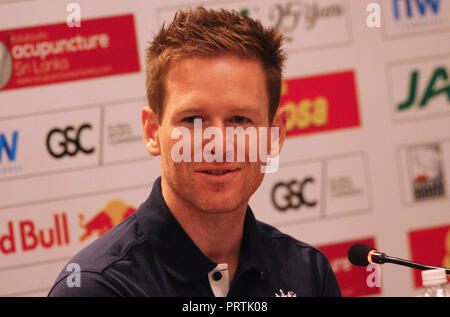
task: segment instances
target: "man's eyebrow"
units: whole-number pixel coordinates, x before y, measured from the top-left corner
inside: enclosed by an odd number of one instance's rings
[[[260,114],[259,109],[257,109],[245,106],[238,106],[234,107],[230,107],[228,112],[234,113],[251,114],[255,115],[259,115]],[[198,113],[205,112],[205,109],[201,107],[197,106],[194,106],[182,105],[178,107],[177,111],[176,111],[178,115],[181,115],[187,113]]]
[[[246,113],[251,114],[258,115],[260,114],[259,109],[253,108],[251,107],[239,106],[233,109],[231,109],[235,112],[242,113]]]
[[[180,105],[177,109],[177,114],[190,113],[198,113],[204,111],[201,107],[196,106]]]

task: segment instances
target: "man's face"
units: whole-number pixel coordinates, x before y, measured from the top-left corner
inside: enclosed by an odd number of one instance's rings
[[[147,134],[153,136],[156,151],[149,151],[154,155],[161,155],[163,193],[166,198],[180,200],[199,211],[215,213],[231,212],[246,206],[250,197],[260,185],[264,175],[261,171],[262,161],[248,162],[249,146],[256,146],[246,141],[245,162],[237,162],[237,142],[226,138],[226,128],[253,127],[258,131],[259,127],[269,128],[268,105],[268,96],[263,69],[258,61],[245,59],[233,56],[221,56],[219,57],[199,57],[181,60],[171,65],[166,80],[166,94],[163,115],[158,127]],[[204,158],[199,162],[194,162],[194,122],[201,119],[203,130],[209,127],[218,127],[222,132],[223,140],[221,144],[223,152],[223,162],[215,162],[207,163]],[[173,129],[181,127],[187,128],[190,132],[191,156],[190,162],[174,162],[171,149],[180,140],[171,138]],[[226,162],[226,142],[234,144],[234,162]],[[146,132],[145,116],[143,112],[144,136]],[[204,139],[202,146],[206,145],[211,139]],[[152,111],[147,108],[147,115]]]

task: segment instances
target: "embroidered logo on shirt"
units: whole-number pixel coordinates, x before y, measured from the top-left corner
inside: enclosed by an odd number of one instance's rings
[[[283,290],[280,289],[280,294],[276,293],[275,292],[275,297],[297,297],[295,293],[291,291],[289,291],[285,294]]]

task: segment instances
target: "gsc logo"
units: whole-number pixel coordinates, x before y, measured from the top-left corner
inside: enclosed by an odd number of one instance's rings
[[[309,200],[304,194],[305,187],[309,184],[316,182],[312,177],[308,177],[302,180],[292,180],[286,183],[284,182],[279,182],[274,185],[271,192],[271,199],[272,203],[278,210],[283,212],[289,209],[298,209],[304,205],[308,207],[313,207],[317,204],[317,200]]]
[[[75,156],[80,151],[86,154],[91,154],[95,151],[95,147],[87,148],[81,143],[82,132],[87,129],[92,129],[91,125],[87,123],[83,123],[78,129],[70,125],[64,129],[54,128],[48,133],[46,143],[47,149],[50,155],[55,158],[58,159],[62,158],[67,155],[70,156]]]

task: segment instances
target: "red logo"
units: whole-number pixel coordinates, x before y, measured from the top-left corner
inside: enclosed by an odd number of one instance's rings
[[[381,293],[381,288],[379,287],[368,285],[367,280],[371,273],[371,271],[367,271],[367,267],[360,267],[352,265],[348,259],[347,256],[348,249],[355,243],[363,243],[375,247],[375,242],[373,238],[368,238],[366,239],[344,242],[336,244],[321,246],[319,248],[329,260],[336,277],[341,290],[342,296],[350,297],[363,296]]]
[[[84,229],[84,233],[79,237],[80,242],[82,242],[94,234],[98,237],[102,235],[125,219],[130,215],[136,211],[136,209],[127,205],[127,204],[120,200],[113,200],[107,204],[104,208],[93,217],[85,223],[84,220],[84,216],[80,214],[80,227]]]
[[[3,235],[0,235],[0,251],[4,254],[16,253],[19,247],[23,251],[30,251],[39,248],[49,249],[56,246],[70,245],[69,232],[66,213],[61,214],[55,214],[53,217],[53,223],[50,227],[44,228],[37,228],[35,222],[28,220],[19,221],[16,226],[11,220],[7,224],[7,233]]]
[[[301,135],[306,134],[360,126],[355,80],[355,75],[353,71],[347,71],[338,73],[322,75],[305,78],[287,80],[283,82],[280,105],[286,108],[287,112],[287,136]]]
[[[446,225],[446,226],[431,228],[409,232],[409,238],[412,261],[424,264],[435,266],[450,268],[450,225]],[[414,278],[414,287],[421,287],[422,285],[421,270],[413,270]]]
[[[112,75],[140,71],[133,14],[106,18],[84,20],[82,28],[70,28],[64,23],[10,30],[0,31],[0,90],[19,88]]]

